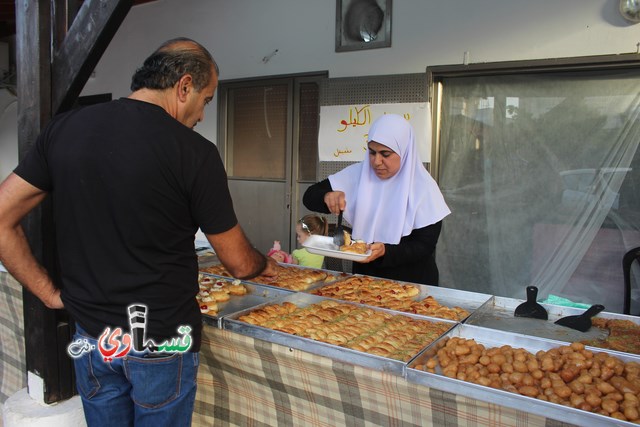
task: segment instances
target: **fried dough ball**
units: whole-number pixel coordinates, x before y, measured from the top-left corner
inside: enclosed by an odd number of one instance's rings
[[[625,421],[640,423],[640,365],[636,362],[625,362],[612,355],[605,353],[595,353],[586,349],[583,343],[574,343],[533,354],[523,349],[506,346],[486,348],[473,340],[452,336],[424,366],[430,372],[441,372],[448,377],[455,378],[575,408],[608,416]]]

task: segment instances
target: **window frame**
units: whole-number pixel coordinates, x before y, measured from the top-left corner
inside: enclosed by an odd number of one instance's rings
[[[428,66],[426,70],[428,99],[432,107],[432,147],[430,172],[436,181],[438,181],[441,167],[440,151],[441,143],[441,126],[444,79],[455,77],[469,77],[484,76],[491,77],[501,75],[534,74],[549,73],[635,69],[640,70],[640,52],[616,55],[604,55],[550,59],[512,61],[481,63],[465,65],[461,64],[451,65]]]
[[[329,77],[327,71],[314,72],[247,78],[223,80],[219,82],[217,98],[217,133],[218,149],[226,167],[228,167],[229,159],[228,137],[230,133],[229,126],[229,90],[233,88],[272,84],[289,84],[292,93],[289,100],[289,109],[293,108],[292,114],[292,122],[288,126],[287,135],[298,135],[299,129],[299,115],[298,106],[300,101],[298,92],[301,84],[309,82],[317,82],[320,86],[322,81]],[[293,146],[291,152],[287,151],[286,160],[287,165],[298,166],[298,152],[297,141],[293,144],[288,140],[288,146]],[[247,178],[230,176],[230,179],[243,180],[274,180],[266,178]],[[290,176],[291,172],[287,170],[284,175]]]

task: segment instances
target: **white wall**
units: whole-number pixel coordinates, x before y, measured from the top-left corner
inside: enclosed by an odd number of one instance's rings
[[[328,70],[330,77],[395,74],[424,72],[427,66],[462,63],[465,51],[469,52],[470,63],[627,53],[636,52],[640,41],[640,26],[627,23],[618,13],[618,0],[470,0],[454,1],[432,0],[394,0],[392,15],[392,47],[352,52],[335,53],[335,0],[159,0],[133,7],[97,67],[95,76],[86,84],[83,95],[111,92],[115,98],[128,95],[131,74],[144,58],[164,40],[178,36],[193,37],[211,50],[220,66],[222,79],[231,79]],[[212,102],[206,112],[208,120],[198,125],[197,130],[215,142],[216,131],[216,103]],[[0,139],[0,158],[13,155],[7,152],[7,140]],[[279,51],[265,64],[261,59],[275,50]]]
[[[85,94],[112,92],[115,97],[127,95],[131,73],[146,55],[166,39],[177,36],[187,36],[195,39],[211,50],[221,69],[221,79],[231,79],[328,70],[330,77],[395,74],[424,72],[427,66],[462,63],[465,51],[469,52],[470,63],[612,54],[636,52],[640,36],[640,26],[627,23],[618,12],[618,0],[470,0],[454,1],[432,0],[394,0],[392,14],[392,47],[352,52],[335,53],[335,0],[162,0],[133,7],[96,69],[96,76],[85,86]],[[199,125],[197,130],[215,141],[215,101],[207,112],[209,120]],[[275,50],[279,51],[265,64],[261,59]]]

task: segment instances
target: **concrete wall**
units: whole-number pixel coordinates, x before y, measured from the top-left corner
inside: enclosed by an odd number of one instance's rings
[[[165,39],[177,36],[187,36],[200,41],[213,53],[221,69],[221,80],[328,70],[330,77],[395,74],[424,72],[427,66],[463,63],[464,52],[469,52],[469,62],[485,62],[612,54],[636,52],[640,41],[640,26],[627,23],[618,12],[619,0],[473,0],[453,1],[431,0],[394,0],[392,14],[392,47],[353,52],[335,52],[335,18],[336,2],[332,0],[161,0],[133,8],[96,69],[96,75],[85,87],[86,94],[112,92],[115,97],[127,95],[131,74],[145,56]],[[198,125],[198,131],[215,141],[215,101],[207,111],[208,120]],[[265,64],[261,60],[277,49],[277,53]]]
[[[164,40],[178,36],[193,37],[211,50],[221,68],[221,80],[328,70],[330,77],[397,74],[424,72],[427,66],[462,63],[467,51],[469,63],[628,53],[637,51],[640,40],[640,24],[633,25],[624,20],[618,12],[618,0],[473,0],[453,1],[431,0],[394,0],[392,14],[392,47],[352,52],[335,52],[335,0],[159,0],[154,2],[133,7],[84,89],[83,95],[112,93],[114,98],[128,95],[131,74],[144,58]],[[0,119],[0,177],[4,177],[9,169],[4,164],[15,158],[16,131],[11,129],[11,106]],[[212,102],[206,111],[207,118],[196,129],[214,142],[216,134],[216,102]],[[266,64],[261,60],[278,49]],[[0,112],[5,101],[0,97]]]

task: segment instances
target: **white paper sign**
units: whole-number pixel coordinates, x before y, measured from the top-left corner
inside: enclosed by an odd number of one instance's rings
[[[320,110],[320,119],[318,144],[320,161],[349,161],[358,162],[366,158],[367,148],[367,138],[369,129],[374,120],[383,114],[394,113],[404,116],[413,126],[419,154],[422,162],[430,162],[431,146],[431,117],[430,106],[428,102],[417,103],[370,104],[360,105],[321,106]]]

